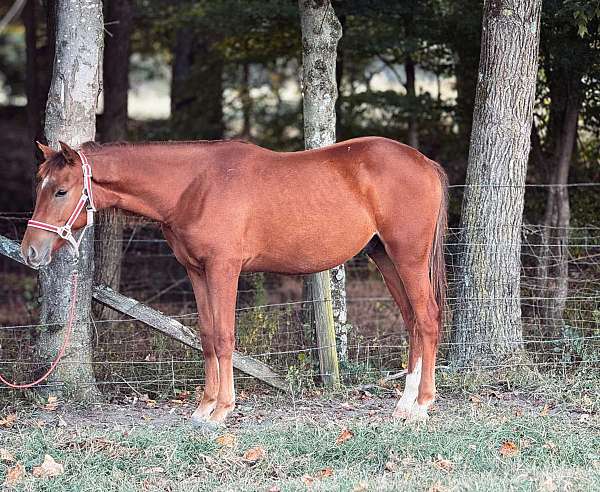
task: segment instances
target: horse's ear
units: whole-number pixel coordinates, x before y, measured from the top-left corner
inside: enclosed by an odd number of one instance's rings
[[[74,165],[75,164],[78,157],[78,153],[67,144],[59,140],[59,144],[61,148],[61,150],[66,162],[70,165]]]
[[[38,141],[35,142],[42,153],[45,160],[47,160],[51,157],[56,153],[53,149],[46,145]]]

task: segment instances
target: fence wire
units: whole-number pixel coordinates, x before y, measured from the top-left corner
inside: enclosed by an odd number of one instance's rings
[[[515,346],[525,346],[528,360],[517,364],[544,370],[598,369],[600,343],[600,224],[574,225],[568,228],[568,245],[559,256],[542,238],[554,238],[553,228],[537,224],[523,224],[522,231],[520,284],[523,340],[515,340]],[[318,350],[307,304],[302,299],[302,278],[254,273],[241,275],[236,312],[236,349],[267,364],[293,384],[309,384],[319,378]],[[98,386],[109,395],[135,392],[168,395],[203,384],[202,354],[151,329],[142,323],[112,311],[107,319],[95,319],[91,325],[94,335],[94,368]],[[342,377],[349,384],[360,384],[367,380],[377,380],[405,367],[408,356],[408,338],[402,317],[374,265],[364,255],[347,262],[347,296],[349,329],[347,357],[341,364]],[[157,223],[137,217],[124,216],[124,224],[121,292],[150,305],[187,326],[196,327],[197,310],[191,284],[163,238]],[[38,332],[54,328],[39,321],[40,303],[35,273],[4,257],[0,257],[0,370],[15,380],[29,380],[39,367],[35,357],[35,343]],[[450,333],[452,315],[469,308],[471,300],[457,295],[456,285],[463,275],[459,257],[465,245],[460,228],[450,228],[446,237],[446,261],[449,285],[447,321],[441,338],[438,366],[443,369],[448,363],[446,356],[452,344]],[[21,238],[30,212],[0,212],[0,233],[17,240]],[[568,273],[567,289],[562,296],[548,295],[549,287],[561,281],[560,277],[540,273],[540,259],[543,254],[549,272],[553,266],[566,264]],[[491,306],[504,302],[504,298],[490,295],[479,301]],[[562,307],[558,318],[555,310],[547,309],[547,301],[558,301]],[[252,384],[252,378],[240,373],[235,375],[239,383]],[[487,364],[483,369],[500,369],[503,364]],[[569,185],[588,188],[596,183]]]

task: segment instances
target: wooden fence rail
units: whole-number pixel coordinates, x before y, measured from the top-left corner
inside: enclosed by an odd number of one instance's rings
[[[123,295],[103,285],[93,285],[93,298],[98,302],[143,323],[159,332],[184,344],[198,351],[202,351],[201,343],[193,330],[158,311],[132,298]],[[235,368],[266,383],[271,386],[285,392],[289,391],[289,384],[266,364],[254,358],[235,351],[233,355],[233,364]],[[0,253],[20,263],[25,264],[20,252],[20,246],[17,242],[0,235]]]

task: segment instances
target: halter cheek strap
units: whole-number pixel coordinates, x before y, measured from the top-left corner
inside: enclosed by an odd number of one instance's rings
[[[83,179],[83,187],[81,196],[74,210],[71,214],[66,223],[62,226],[58,226],[34,220],[28,220],[28,227],[33,227],[55,233],[68,242],[73,249],[76,256],[79,256],[79,247],[86,230],[94,224],[94,213],[96,210],[93,197],[92,186],[92,169],[85,155],[81,151],[77,151],[82,163]],[[86,208],[87,220],[82,232],[76,240],[73,234],[72,227],[84,208]]]

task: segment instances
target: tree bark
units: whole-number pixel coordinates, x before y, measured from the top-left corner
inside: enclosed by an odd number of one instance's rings
[[[533,108],[537,75],[541,0],[485,0],[482,45],[465,192],[461,220],[463,250],[459,262],[457,297],[461,303],[453,318],[452,342],[449,354],[450,364],[456,368],[500,364],[514,356],[523,357],[523,347],[520,298],[520,253],[524,190],[530,142]]]
[[[44,141],[45,137],[43,129],[44,116],[43,112],[45,108],[50,84],[50,77],[54,55],[54,40],[55,18],[56,11],[54,1],[48,4],[46,10],[42,9],[39,3],[32,1],[27,1],[23,11],[23,19],[25,28],[26,50],[26,82],[27,114],[28,126],[32,142],[32,148],[39,161],[41,161],[41,153],[34,141]],[[40,21],[45,16],[46,44],[39,47],[40,34]]]
[[[550,329],[550,335],[555,336],[561,334],[565,325],[563,319],[568,291],[568,253],[570,214],[570,205],[567,185],[570,166],[576,141],[579,112],[580,104],[576,97],[568,97],[564,110],[561,115],[561,124],[559,134],[555,135],[556,141],[555,153],[552,159],[554,166],[552,173],[552,185],[548,191],[539,258],[538,279],[538,294],[540,298],[540,310],[539,315],[543,325]]]
[[[108,31],[105,35],[105,44],[103,70],[104,110],[100,121],[100,137],[103,142],[127,140],[129,70],[130,42],[133,14],[132,0],[105,0],[105,17]],[[94,279],[95,283],[108,286],[117,291],[119,290],[121,273],[123,223],[123,214],[119,209],[112,208],[100,211],[96,216],[95,237],[95,258]],[[115,311],[98,304],[94,304],[94,313],[97,318],[105,319],[113,315]]]
[[[58,0],[56,4],[57,20],[56,24],[57,40],[53,74],[46,111],[45,134],[50,145],[57,149],[59,139],[77,147],[83,142],[94,139],[97,101],[99,95],[103,45],[102,0],[81,0],[77,2],[66,0]],[[80,246],[80,257],[77,263],[69,248],[65,246],[57,252],[50,266],[41,270],[39,278],[42,297],[42,323],[51,325],[38,337],[36,352],[39,360],[47,363],[54,358],[65,334],[64,328],[71,297],[71,273],[77,268],[79,279],[75,319],[70,344],[62,361],[49,379],[51,393],[81,401],[95,400],[99,397],[92,366],[92,336],[89,315],[91,303],[93,271],[93,235],[88,231]]]
[[[416,88],[415,65],[414,61],[410,55],[407,55],[405,60],[406,86],[407,94],[411,107],[415,106],[416,98]],[[416,149],[419,149],[419,144],[418,123],[413,111],[411,111],[411,114],[408,119],[408,136],[407,141],[408,145]]]
[[[209,40],[200,38],[190,27],[184,28],[178,33],[173,57],[171,91],[171,116],[172,128],[177,138],[204,139],[219,139],[223,137],[224,129],[222,104],[223,84],[223,71],[224,67],[222,57],[215,53]]]
[[[299,5],[302,34],[302,61],[303,65],[302,80],[305,148],[310,149],[326,146],[335,143],[336,120],[335,107],[337,96],[336,73],[336,57],[337,45],[342,33],[341,26],[329,1],[325,0],[299,0]],[[311,282],[311,288],[303,291],[312,293],[312,304],[315,311],[314,318],[316,322],[328,323],[329,308],[331,312],[337,341],[336,345],[341,360],[347,359],[347,319],[345,281],[345,270],[342,264],[328,272],[323,272],[309,276],[306,281]],[[330,384],[335,385],[339,384],[339,373],[330,375]],[[321,326],[316,329],[324,332],[327,327]],[[329,291],[331,307],[328,303]]]

